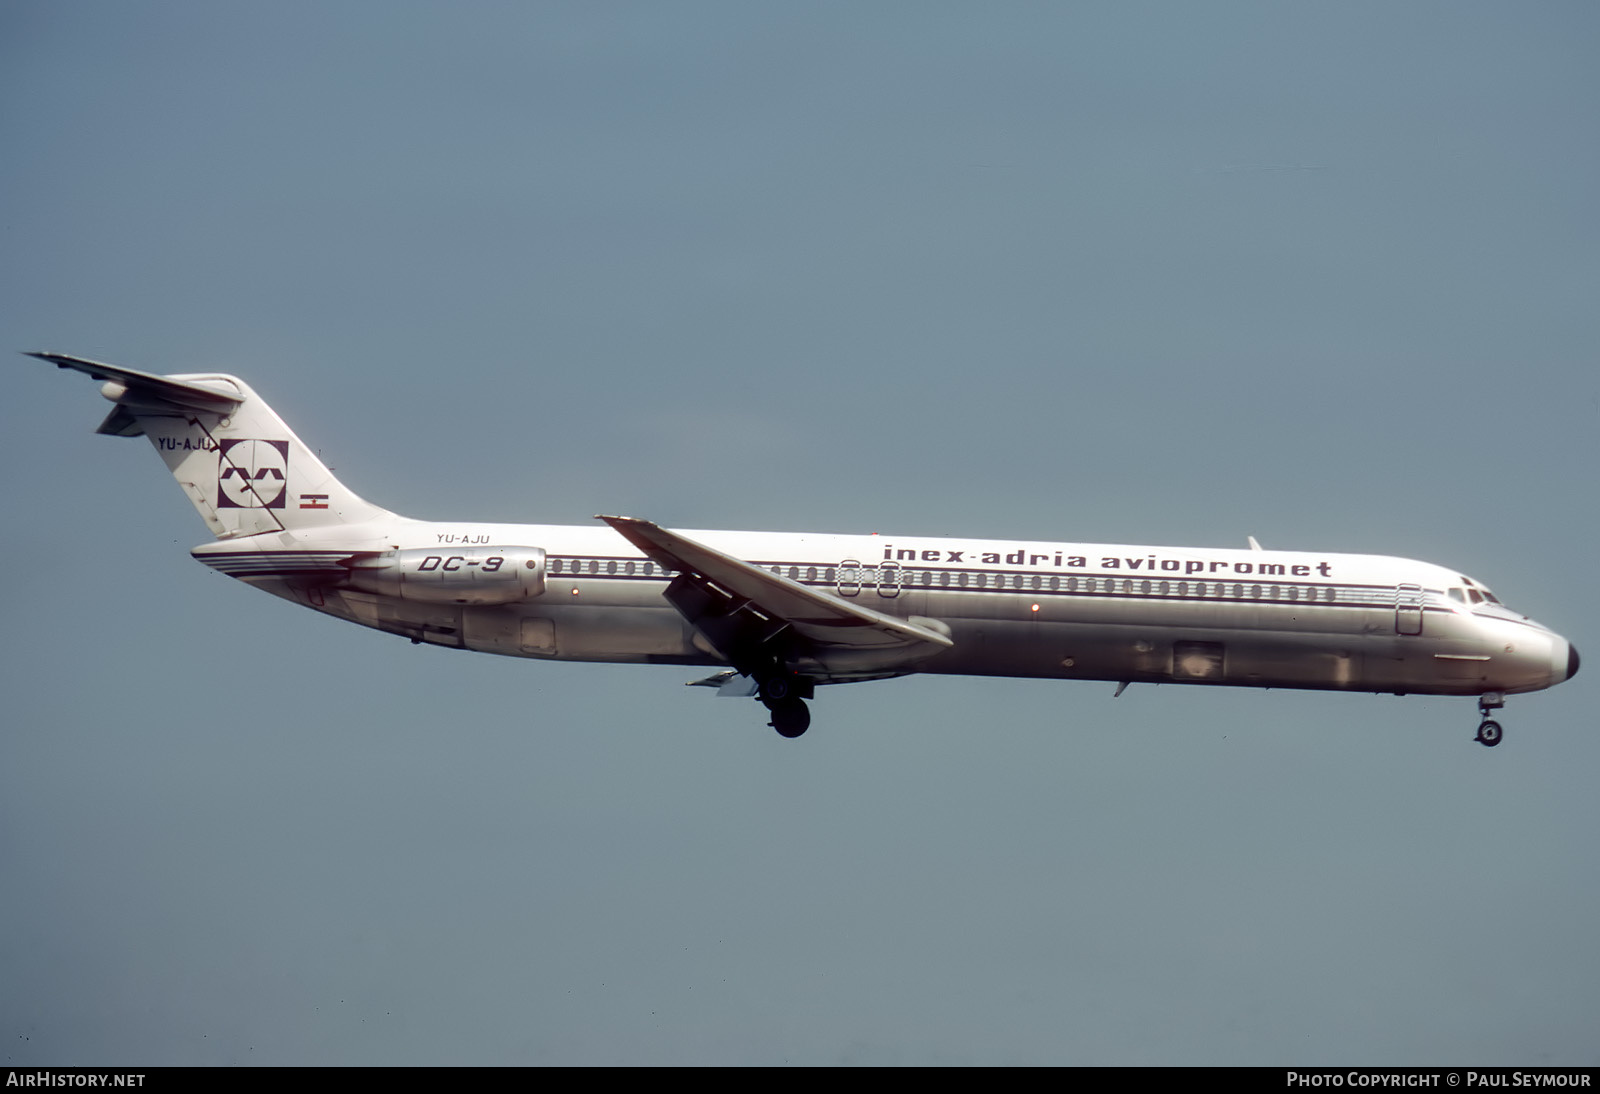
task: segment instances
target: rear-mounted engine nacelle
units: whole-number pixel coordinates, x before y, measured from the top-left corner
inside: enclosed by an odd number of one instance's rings
[[[538,596],[545,590],[546,554],[543,548],[494,546],[442,550],[420,549],[397,550],[350,561],[350,584],[360,590],[407,600],[468,605],[506,604]]]

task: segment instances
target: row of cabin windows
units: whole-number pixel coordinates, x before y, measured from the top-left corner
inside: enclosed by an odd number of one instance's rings
[[[1107,578],[1049,575],[959,573],[920,571],[922,587],[989,588],[1059,592],[1112,593],[1165,596],[1230,597],[1237,599],[1318,599],[1318,588],[1236,583]],[[550,560],[550,573],[654,576],[657,568],[653,562],[582,560],[565,561],[559,558]],[[887,568],[881,572],[874,568],[842,567],[837,571],[840,583],[860,585],[893,584],[917,584],[918,572]],[[769,571],[794,580],[835,582],[835,567],[773,566]],[[1331,602],[1337,598],[1336,589],[1325,586],[1321,598]]]
[[[658,567],[651,561],[642,562],[609,560],[603,563],[595,559],[586,560],[578,559],[566,563],[561,558],[550,559],[549,567],[551,575],[566,572],[577,575],[583,574],[630,575],[641,574],[645,576],[654,576]]]
[[[936,583],[934,572],[922,571],[920,584],[927,587],[986,588],[1060,592],[1119,593],[1136,595],[1220,597],[1279,600],[1318,599],[1318,588],[1310,587],[1234,583],[1105,578],[1050,575],[1000,574],[938,572]],[[843,583],[871,585],[879,582],[879,571],[869,567],[863,569],[845,568],[840,571]],[[886,570],[882,575],[886,584],[917,584],[917,572]],[[1338,598],[1334,587],[1325,587],[1321,598],[1331,602]],[[794,578],[796,568],[790,566],[789,577]],[[774,573],[782,572],[780,567],[772,567]],[[825,580],[832,582],[831,569]]]

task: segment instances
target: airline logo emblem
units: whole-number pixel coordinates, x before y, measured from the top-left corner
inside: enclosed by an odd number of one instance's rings
[[[288,442],[250,439],[228,439],[219,442],[218,508],[281,509],[285,507],[287,494],[287,478]]]

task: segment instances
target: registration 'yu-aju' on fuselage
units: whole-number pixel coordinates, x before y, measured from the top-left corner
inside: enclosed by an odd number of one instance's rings
[[[1507,608],[1483,585],[1444,566],[1384,556],[1239,550],[831,534],[670,530],[649,521],[612,515],[591,526],[426,522],[398,516],[352,494],[241,379],[221,374],[157,375],[55,354],[32,355],[104,381],[101,391],[115,405],[98,432],[149,438],[216,538],[192,551],[205,564],[287,600],[421,643],[528,658],[712,666],[721,670],[694,683],[760,699],[779,733],[798,737],[807,727],[816,686],[932,672],[1108,681],[1200,684],[1476,696],[1482,715],[1477,740],[1497,745],[1502,729],[1489,715],[1508,694],[1550,688],[1578,671],[1578,653],[1562,636]]]

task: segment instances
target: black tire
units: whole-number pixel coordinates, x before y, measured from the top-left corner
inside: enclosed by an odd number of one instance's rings
[[[771,726],[784,738],[797,738],[805,733],[811,723],[809,710],[804,700],[792,699],[771,707]]]
[[[1486,719],[1480,725],[1475,740],[1487,747],[1494,747],[1500,744],[1503,738],[1503,730],[1498,722]]]

